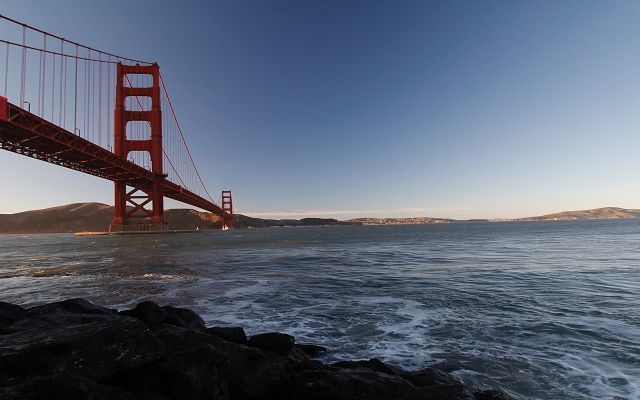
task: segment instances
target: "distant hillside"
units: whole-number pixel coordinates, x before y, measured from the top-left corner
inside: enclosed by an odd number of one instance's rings
[[[299,220],[291,219],[265,219],[250,217],[238,214],[236,216],[236,227],[245,228],[279,227],[290,226],[316,226],[339,225],[353,225],[358,223],[347,221],[339,221],[335,219],[319,218],[304,218]]]
[[[95,231],[104,231],[108,229],[113,213],[113,206],[97,203],[76,203],[61,206],[12,214],[0,214],[0,233],[45,233]],[[286,219],[279,220],[255,218],[237,214],[236,228],[248,228],[317,226],[326,225],[388,225],[411,224],[436,224],[460,222],[484,222],[488,220],[458,220],[446,218],[419,217],[407,218],[359,218],[343,221],[322,218]],[[613,207],[607,207],[590,210],[568,211],[538,216],[516,219],[516,221],[597,219],[640,218],[640,209],[628,209]],[[189,209],[170,209],[165,211],[165,217],[170,229],[178,230],[197,229],[220,229],[221,220],[213,214]]]
[[[601,208],[587,210],[567,211],[556,213],[539,216],[529,217],[518,219],[522,221],[543,220],[567,220],[590,219],[612,219],[635,218],[640,217],[640,209],[627,209],[615,207],[605,207]]]
[[[612,219],[635,218],[640,218],[640,209],[627,209],[615,207],[606,207],[596,209],[572,211],[565,211],[551,214],[515,219],[510,221],[560,220],[597,219]],[[487,222],[490,220],[482,219],[456,220],[457,219],[426,217],[398,218],[380,218],[364,217],[347,220],[347,222],[365,225],[389,225],[412,224],[434,224],[462,222]],[[497,222],[510,220],[494,220]]]
[[[108,229],[113,213],[113,206],[97,203],[76,203],[45,209],[28,211],[14,214],[0,214],[0,233],[48,233],[94,231],[104,231]],[[187,209],[170,209],[165,211],[165,216],[169,229],[179,230],[196,229],[221,229],[221,222],[218,217],[210,213]],[[300,220],[268,220],[248,217],[243,215],[236,215],[237,221],[236,228],[287,226],[308,226],[350,224],[332,219],[308,218]]]

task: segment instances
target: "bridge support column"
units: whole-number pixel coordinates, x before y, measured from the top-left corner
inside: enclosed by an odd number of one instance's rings
[[[115,182],[115,209],[109,231],[135,230],[161,230],[165,229],[162,180],[167,177],[163,169],[162,124],[159,68],[157,64],[151,65],[125,65],[118,63],[116,69],[116,84],[114,118],[114,153],[125,160],[131,151],[143,151],[149,153],[151,161],[152,184],[143,184],[132,179],[125,177]],[[127,124],[134,121],[141,121],[149,124],[150,130],[150,138],[145,140],[132,140],[127,137]],[[127,77],[131,74],[148,75],[152,77],[153,84],[149,87],[132,87],[132,80]],[[133,110],[127,109],[127,104],[132,105],[140,104],[139,97],[147,97],[151,99],[151,108],[147,110]],[[151,211],[145,207],[151,203]],[[127,103],[127,97],[134,98]]]

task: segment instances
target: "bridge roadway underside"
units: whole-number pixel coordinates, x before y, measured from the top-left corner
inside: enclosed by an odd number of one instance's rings
[[[8,112],[6,120],[0,119],[0,148],[6,150],[109,180],[114,181],[125,181],[127,185],[148,192],[154,179],[154,174],[150,171],[116,155],[109,151],[95,144],[8,102]],[[233,217],[217,205],[186,189],[164,178],[162,182],[164,196],[208,211],[222,218],[229,227],[233,224]]]

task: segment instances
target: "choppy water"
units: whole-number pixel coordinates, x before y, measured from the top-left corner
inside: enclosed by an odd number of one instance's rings
[[[481,387],[501,388],[516,398],[640,399],[640,221],[596,221],[462,224],[413,226],[286,228],[205,232],[191,234],[114,237],[75,237],[71,235],[0,235],[0,300],[28,306],[71,297],[84,297],[101,304],[122,309],[144,299],[190,307],[201,313],[209,325],[243,325],[249,334],[265,331],[280,331],[294,334],[300,342],[324,344],[331,348],[324,360],[377,357],[411,369],[439,363],[465,381]]]

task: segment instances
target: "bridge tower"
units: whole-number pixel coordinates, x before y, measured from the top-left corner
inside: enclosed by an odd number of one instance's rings
[[[151,65],[126,65],[118,63],[116,69],[116,81],[114,123],[114,153],[125,160],[131,151],[145,151],[149,153],[151,161],[151,168],[154,178],[152,185],[141,185],[133,181],[127,181],[125,177],[115,181],[115,209],[109,231],[136,230],[163,230],[165,227],[162,182],[166,176],[163,169],[162,126],[159,65],[155,64]],[[149,123],[151,135],[148,140],[130,140],[127,136],[127,124],[133,121],[141,121]],[[151,106],[149,110],[136,111],[126,109],[126,97],[147,97],[151,99]],[[153,83],[151,87],[131,87],[131,80],[126,77],[131,74],[150,75]],[[151,203],[151,211],[145,207]],[[125,85],[125,80],[129,81],[129,86]],[[127,191],[127,186],[132,188]]]

